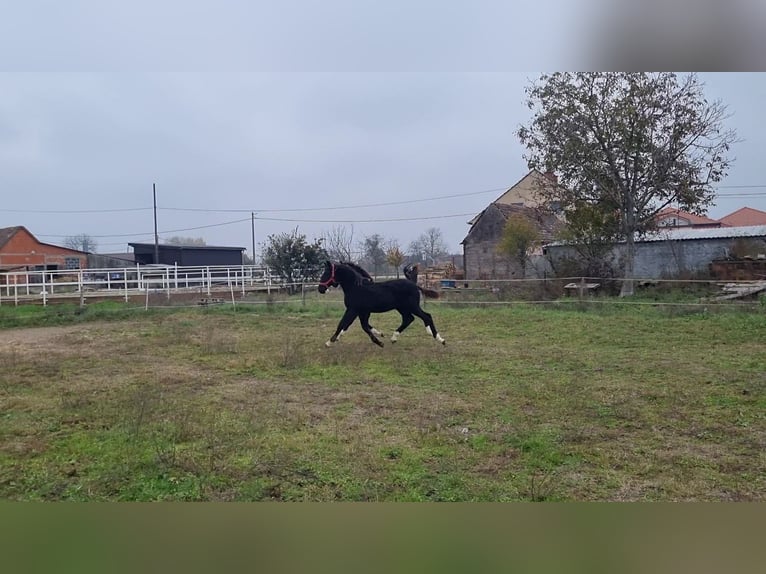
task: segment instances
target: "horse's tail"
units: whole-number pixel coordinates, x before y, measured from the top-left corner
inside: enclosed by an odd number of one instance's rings
[[[434,290],[430,289],[424,288],[418,285],[418,288],[423,294],[426,298],[431,298],[436,299],[440,297],[440,293]]]

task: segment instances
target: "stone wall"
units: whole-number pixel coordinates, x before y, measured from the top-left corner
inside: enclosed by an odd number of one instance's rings
[[[725,259],[730,253],[736,240],[732,238],[712,238],[710,239],[680,240],[650,241],[637,243],[634,270],[634,277],[651,279],[670,278],[709,273],[712,260]],[[548,246],[545,251],[556,268],[565,258],[577,258],[575,250],[568,246]],[[615,246],[610,259],[614,262],[619,261],[625,245]],[[766,252],[766,241],[762,238],[751,240],[762,242]],[[616,269],[618,275],[622,272]]]

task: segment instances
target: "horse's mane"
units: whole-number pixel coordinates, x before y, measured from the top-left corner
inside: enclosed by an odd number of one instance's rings
[[[350,268],[361,276],[359,284],[373,283],[374,281],[367,271],[360,266],[352,262],[347,262],[341,261],[340,264],[344,265]]]

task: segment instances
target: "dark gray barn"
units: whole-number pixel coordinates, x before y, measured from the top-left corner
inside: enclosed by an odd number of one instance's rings
[[[159,244],[158,249],[158,260],[155,261],[155,245],[151,243],[128,243],[134,252],[135,262],[140,265],[157,264],[185,266],[235,266],[243,264],[243,253],[246,248],[242,247],[232,247],[189,245],[179,245]]]

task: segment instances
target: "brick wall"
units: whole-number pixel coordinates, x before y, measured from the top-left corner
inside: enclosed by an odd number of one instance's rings
[[[40,265],[54,266],[58,269],[67,269],[68,259],[78,259],[80,268],[87,268],[87,254],[62,247],[41,243],[24,229],[19,229],[0,250],[0,266],[7,268],[14,266],[33,268]]]

